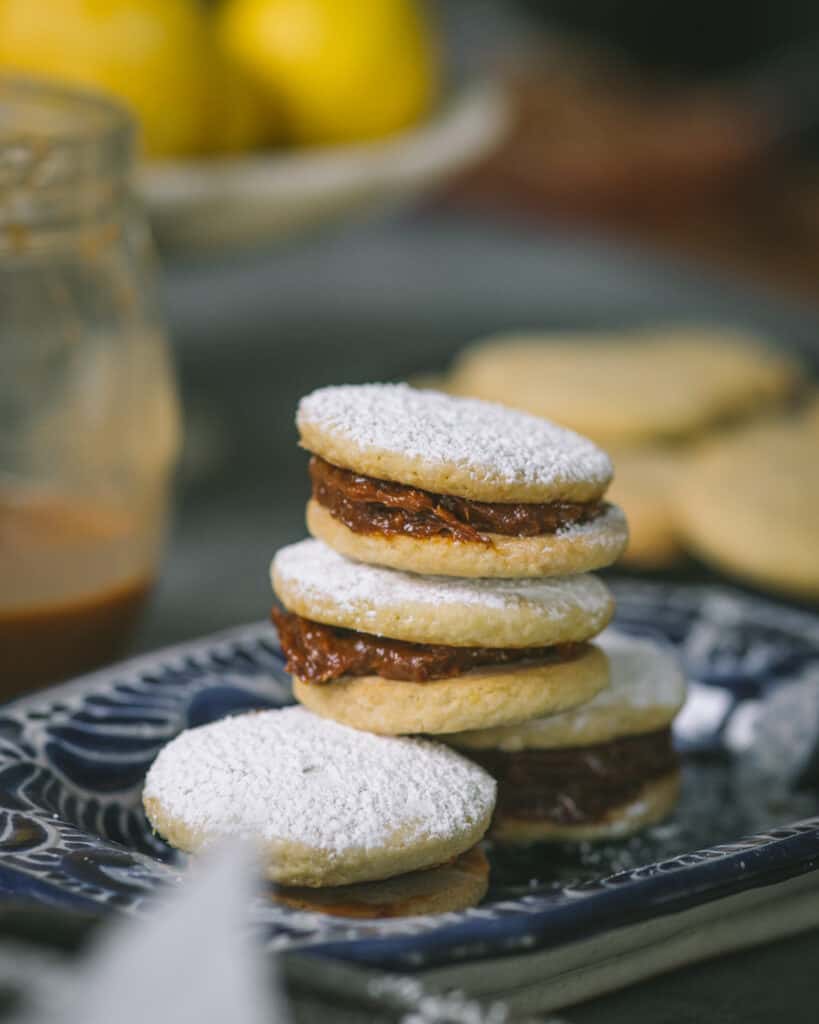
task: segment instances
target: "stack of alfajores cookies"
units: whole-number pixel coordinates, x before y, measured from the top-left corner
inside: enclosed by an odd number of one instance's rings
[[[479,902],[488,887],[488,862],[477,845],[490,825],[501,839],[591,838],[628,832],[659,819],[673,806],[678,785],[669,725],[682,699],[682,682],[665,656],[636,641],[608,641],[609,654],[592,642],[613,616],[613,600],[605,584],[589,572],[614,562],[628,540],[623,514],[603,498],[613,472],[608,457],[590,441],[541,419],[488,403],[395,385],[325,388],[303,399],[297,416],[303,446],[312,452],[308,524],[315,538],[279,550],[271,568],[274,589],[284,608],[272,612],[301,707],[246,715],[182,733],[161,752],[147,779],[143,801],[150,821],[173,845],[193,853],[229,834],[256,840],[278,899],[301,909],[353,916],[388,916],[462,909]],[[446,744],[412,737],[429,734]]]
[[[310,468],[313,490],[306,517],[315,539],[280,550],[271,566],[274,590],[287,611],[273,611],[299,702],[318,714],[361,730],[385,734],[435,734],[478,759],[501,782],[494,833],[507,839],[590,838],[625,834],[663,817],[676,801],[678,779],[669,726],[682,701],[683,685],[672,661],[644,642],[612,641],[611,659],[591,641],[610,621],[614,602],[604,583],[589,572],[613,563],[627,543],[627,529],[621,510],[604,500],[613,471],[608,457],[589,440],[544,420],[488,403],[393,384],[323,388],[301,401],[297,419],[302,445],[312,453]]]

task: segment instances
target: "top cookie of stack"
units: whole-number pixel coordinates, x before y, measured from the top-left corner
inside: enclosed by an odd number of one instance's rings
[[[363,562],[416,573],[451,576],[512,578],[574,575],[614,563],[627,544],[627,527],[621,510],[603,499],[613,473],[609,458],[589,440],[542,419],[492,403],[413,389],[406,385],[374,384],[323,388],[301,400],[297,419],[302,445],[313,454],[310,467],[313,489],[306,516],[310,532],[344,555]]]

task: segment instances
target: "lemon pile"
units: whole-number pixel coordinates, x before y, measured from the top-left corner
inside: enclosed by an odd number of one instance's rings
[[[436,98],[440,66],[433,32],[417,0],[149,0],[0,0],[0,72],[26,73],[99,88],[121,98],[137,115],[141,124],[144,149],[151,158],[237,152],[269,144],[329,144],[372,139],[398,132],[425,116]]]

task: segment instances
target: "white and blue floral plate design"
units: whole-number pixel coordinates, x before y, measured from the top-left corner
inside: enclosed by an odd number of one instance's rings
[[[272,950],[295,949],[396,970],[411,970],[550,947],[819,869],[819,617],[736,592],[712,587],[615,581],[618,628],[658,639],[676,648],[691,681],[691,698],[680,718],[677,739],[684,756],[684,793],[675,818],[639,837],[612,844],[490,850],[493,884],[486,903],[465,913],[377,922],[348,921],[291,910],[260,898],[254,912]],[[258,624],[150,655],[0,707],[0,900],[50,904],[86,911],[143,910],[163,885],[178,881],[182,862],[148,827],[139,803],[143,777],[160,748],[181,730],[249,709],[281,706],[292,699],[273,627]]]

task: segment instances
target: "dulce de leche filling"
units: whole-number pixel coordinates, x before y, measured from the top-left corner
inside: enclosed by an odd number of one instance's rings
[[[594,520],[606,511],[607,503],[600,501],[577,503],[560,501],[549,503],[490,503],[433,493],[406,485],[375,479],[337,467],[314,455],[309,464],[313,498],[352,531],[362,533],[400,534],[423,538],[442,536],[455,540],[491,543],[485,534],[525,537],[556,533],[562,529]]]
[[[460,647],[406,642],[326,625],[274,608],[272,615],[287,662],[287,670],[305,683],[326,683],[345,676],[377,675],[392,680],[419,682],[455,677],[476,667],[502,665],[530,660],[560,662],[578,657],[586,648],[586,644],[563,644],[549,647],[503,648]]]
[[[468,750],[468,756],[481,765],[499,781],[496,814],[518,820],[549,822],[562,825],[593,823],[604,820],[609,812],[637,799],[647,782],[657,779],[677,769],[678,761],[673,749],[670,727],[650,733],[625,737],[592,746],[525,750],[514,752],[495,750]]]

